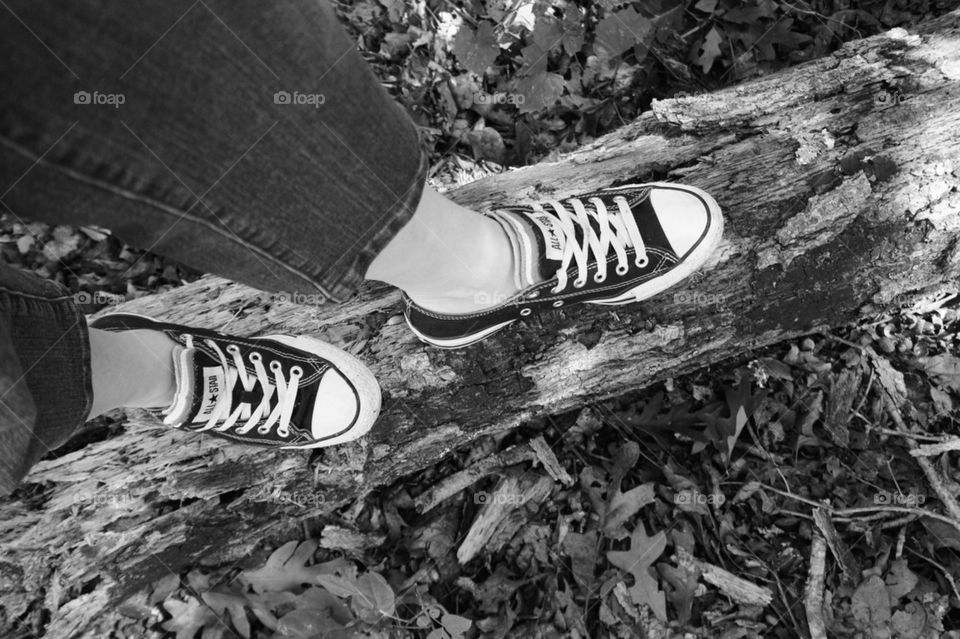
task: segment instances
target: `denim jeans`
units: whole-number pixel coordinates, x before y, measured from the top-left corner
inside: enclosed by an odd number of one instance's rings
[[[8,0],[0,11],[0,74],[5,88],[0,95],[0,210],[22,219],[105,226],[127,242],[260,289],[311,294],[342,302],[355,291],[371,261],[411,216],[422,194],[427,161],[411,118],[385,93],[324,0],[204,0],[145,0],[126,2]],[[0,478],[1,490],[46,448],[61,444],[83,421],[89,411],[89,350],[84,322],[67,295],[5,268],[0,273],[3,295],[1,341],[9,338],[20,363],[4,357],[0,377],[17,382],[0,391],[0,399],[20,397],[25,383],[37,411],[33,421],[28,413],[11,422],[0,403],[0,466],[10,470]],[[31,341],[43,341],[41,334],[59,345],[47,355],[37,355]],[[30,437],[10,435],[24,427],[33,429]],[[70,366],[81,366],[83,374],[70,375]]]

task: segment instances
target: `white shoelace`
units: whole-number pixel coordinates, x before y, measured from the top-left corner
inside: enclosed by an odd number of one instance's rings
[[[602,283],[607,277],[607,256],[611,246],[617,255],[616,273],[620,275],[626,274],[629,267],[626,249],[632,247],[635,251],[635,265],[639,268],[645,267],[649,260],[642,237],[626,198],[617,195],[614,199],[620,211],[610,214],[602,200],[596,197],[588,198],[595,210],[589,212],[581,199],[575,198],[567,199],[575,211],[572,215],[559,200],[546,201],[555,211],[565,237],[560,266],[556,274],[558,281],[552,292],[557,294],[567,287],[567,271],[572,260],[576,263],[578,276],[572,283],[575,288],[581,288],[586,282],[591,251],[596,261],[597,271],[594,277],[595,283]],[[597,221],[600,231],[598,236],[588,221],[591,216]],[[582,243],[578,245],[576,234],[577,226],[582,230]],[[541,205],[535,204],[535,209],[548,215]]]
[[[270,370],[273,374],[272,382],[264,365],[262,355],[254,350],[248,356],[256,372],[255,376],[248,375],[239,347],[233,344],[227,345],[226,350],[233,358],[233,367],[224,353],[213,340],[205,339],[205,343],[216,351],[226,375],[225,389],[201,431],[213,429],[219,432],[231,429],[240,420],[245,420],[245,424],[235,430],[236,434],[243,435],[255,427],[266,414],[266,420],[258,427],[258,433],[265,435],[276,425],[278,436],[288,437],[290,422],[303,372],[299,366],[291,366],[289,373],[289,380],[285,378],[280,362],[270,361]],[[264,395],[255,410],[249,403],[241,403],[231,411],[231,399],[238,380],[245,391],[250,392],[259,384]],[[192,347],[192,336],[187,336],[187,346]],[[271,409],[271,401],[276,395],[276,402]]]

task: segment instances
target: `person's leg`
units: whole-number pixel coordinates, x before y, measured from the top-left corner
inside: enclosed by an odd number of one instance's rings
[[[155,408],[169,406],[173,401],[176,390],[174,367],[174,355],[177,343],[162,333],[148,330],[139,330],[119,333],[89,328],[90,358],[93,398],[89,419],[96,417],[110,410],[123,407]]]
[[[85,421],[117,407],[151,408],[167,425],[189,431],[206,431],[235,442],[286,448],[313,448],[351,441],[369,431],[380,410],[380,390],[372,373],[353,355],[310,338],[283,336],[247,339],[196,328],[159,323],[143,316],[116,313],[95,319],[89,327],[76,303],[76,296],[54,283],[0,262],[0,495],[8,494],[41,457],[67,441]]]
[[[367,278],[387,282],[403,290],[419,303],[442,312],[465,312],[509,298],[517,291],[514,275],[513,255],[509,241],[502,228],[495,221],[456,204],[430,188],[425,188],[421,200],[413,217],[375,258],[366,274]]]
[[[8,493],[37,460],[66,441],[84,421],[89,412],[92,391],[89,367],[89,344],[85,321],[71,294],[54,283],[20,271],[0,262],[0,324],[3,328],[5,346],[4,359],[4,389],[0,401],[4,405],[0,417],[0,493]],[[32,413],[22,408],[24,395],[29,395],[35,409]],[[19,364],[19,371],[11,367],[12,362]]]
[[[108,228],[129,243],[264,290],[348,298],[362,282],[369,263],[414,213],[428,168],[416,127],[404,110],[390,98],[356,50],[325,0],[208,0],[150,0],[123,2],[10,0],[1,10],[8,18],[0,21],[0,76],[6,89],[0,93],[0,211],[51,222],[96,224]]]

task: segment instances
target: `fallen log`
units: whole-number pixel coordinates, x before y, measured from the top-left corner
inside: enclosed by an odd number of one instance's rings
[[[304,306],[214,276],[166,293],[129,302],[115,309],[246,335],[282,332],[312,334],[355,352],[375,370],[384,390],[384,411],[376,427],[363,441],[315,453],[265,452],[162,428],[143,416],[131,418],[123,433],[37,465],[15,497],[0,503],[0,629],[30,610],[45,609],[47,638],[105,637],[122,602],[158,578],[193,564],[222,565],[244,560],[263,541],[284,541],[300,535],[300,522],[310,514],[329,513],[376,488],[423,468],[488,434],[505,431],[537,416],[565,411],[824,327],[837,326],[888,307],[954,288],[960,268],[960,13],[954,12],[909,32],[901,29],[847,45],[831,56],[715,93],[660,101],[636,121],[561,159],[484,179],[456,190],[454,197],[466,206],[484,208],[524,199],[567,196],[597,187],[656,180],[682,181],[713,192],[726,214],[724,243],[704,269],[684,285],[645,302],[618,308],[571,308],[534,319],[462,351],[443,351],[420,344],[401,321],[398,293],[374,286],[346,305]]]

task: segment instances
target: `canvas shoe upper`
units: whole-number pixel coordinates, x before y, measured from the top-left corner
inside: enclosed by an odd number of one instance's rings
[[[381,398],[379,386],[371,371],[361,362],[345,351],[310,337],[275,336],[251,338],[234,337],[207,330],[159,322],[140,315],[117,313],[101,317],[89,324],[92,328],[115,331],[143,329],[161,331],[178,344],[174,354],[176,393],[172,405],[152,411],[167,424],[185,430],[211,433],[240,443],[289,448],[312,448],[338,444],[358,438],[369,430],[379,414]]]
[[[669,183],[652,183],[602,189],[575,197],[495,210],[485,214],[499,223],[510,240],[515,258],[517,294],[494,306],[465,314],[444,314],[425,309],[404,294],[404,310],[407,323],[422,341],[440,347],[455,348],[471,344],[536,311],[581,303],[621,305],[650,297],[680,282],[700,267],[717,247],[722,235],[723,221],[718,204],[708,194],[698,188]]]

